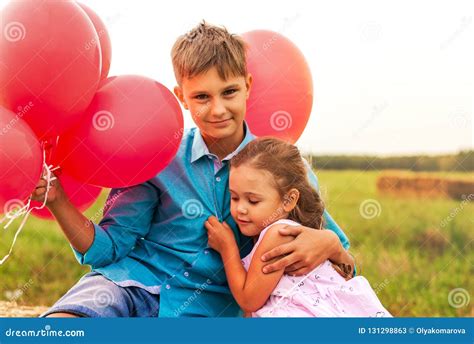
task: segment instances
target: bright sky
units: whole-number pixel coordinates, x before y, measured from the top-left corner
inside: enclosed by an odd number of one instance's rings
[[[83,0],[105,20],[112,39],[113,55],[110,75],[127,74],[141,74],[155,79],[172,89],[175,84],[169,53],[174,40],[204,19],[212,23],[225,25],[231,32],[240,33],[256,29],[266,29],[279,32],[296,43],[308,60],[314,78],[315,100],[311,118],[305,131],[297,144],[305,152],[320,154],[358,154],[367,153],[388,155],[403,154],[456,152],[460,149],[473,148],[473,74],[474,68],[473,1],[391,1],[322,1],[300,0],[282,1],[244,0],[228,2],[205,0],[154,1],[150,0]],[[189,113],[185,113],[186,127],[194,126]],[[0,0],[0,7],[8,1]]]

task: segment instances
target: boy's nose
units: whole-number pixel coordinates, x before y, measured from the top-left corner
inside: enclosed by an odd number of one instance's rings
[[[211,109],[211,114],[216,117],[218,117],[222,116],[226,114],[226,109],[224,105],[221,101],[217,100],[216,100],[212,102]]]

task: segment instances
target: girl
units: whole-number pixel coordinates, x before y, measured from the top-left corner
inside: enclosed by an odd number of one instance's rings
[[[208,234],[209,246],[219,252],[223,260],[229,286],[234,297],[243,310],[255,317],[387,317],[391,316],[381,303],[365,278],[360,275],[346,281],[337,271],[330,261],[325,262],[306,275],[297,277],[284,274],[284,269],[268,274],[262,273],[263,262],[257,257],[281,244],[291,241],[291,237],[280,235],[278,230],[283,227],[301,225],[322,229],[324,206],[316,190],[312,189],[306,177],[306,167],[298,150],[295,146],[273,138],[260,138],[251,142],[237,155],[232,159],[229,181],[229,187],[231,195],[231,213],[241,232],[247,236],[253,236],[255,244],[251,253],[241,261],[233,232],[226,222],[220,223],[215,217],[211,217],[205,224]]]

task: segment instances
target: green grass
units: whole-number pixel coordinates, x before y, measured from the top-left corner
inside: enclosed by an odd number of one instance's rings
[[[344,171],[320,171],[318,175],[321,187],[321,193],[331,214],[351,239],[351,252],[355,255],[359,273],[367,278],[383,303],[395,316],[473,316],[472,302],[458,309],[450,305],[447,297],[453,289],[462,288],[467,292],[467,296],[472,296],[474,281],[471,277],[474,273],[473,224],[474,204],[445,199],[396,198],[392,196],[381,195],[376,192],[376,179],[380,172]],[[15,299],[19,304],[32,305],[51,305],[67,291],[89,269],[77,263],[70,247],[56,222],[40,220],[31,216],[19,238],[11,256],[4,265],[0,266],[0,299],[9,300],[17,290]],[[360,206],[364,201],[374,199],[380,206],[378,216],[366,219],[361,215]],[[7,254],[17,223],[6,230],[1,229],[0,257]],[[105,191],[94,206],[86,212],[86,216],[93,217],[100,211],[105,201]]]
[[[377,292],[382,302],[395,316],[472,316],[472,303],[460,308],[452,307],[448,300],[449,293],[456,288],[464,288],[468,296],[472,295],[474,281],[471,277],[474,271],[473,260],[474,256],[473,245],[474,234],[473,227],[474,204],[470,203],[444,199],[397,198],[392,196],[378,194],[376,190],[376,180],[380,172],[344,171],[320,171],[318,175],[321,187],[321,191],[330,212],[349,237],[351,242],[351,252],[355,255],[359,273],[366,277]],[[367,199],[376,200],[380,206],[379,216],[365,218],[361,215],[360,206]]]

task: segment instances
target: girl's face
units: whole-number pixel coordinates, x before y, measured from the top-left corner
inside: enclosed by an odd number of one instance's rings
[[[288,214],[283,207],[283,202],[275,186],[272,175],[267,171],[258,170],[245,164],[238,167],[232,167],[230,172],[229,181],[229,187],[231,195],[231,214],[239,227],[240,231],[245,235],[250,237],[258,235],[266,227],[277,220],[282,218],[286,218]]]

